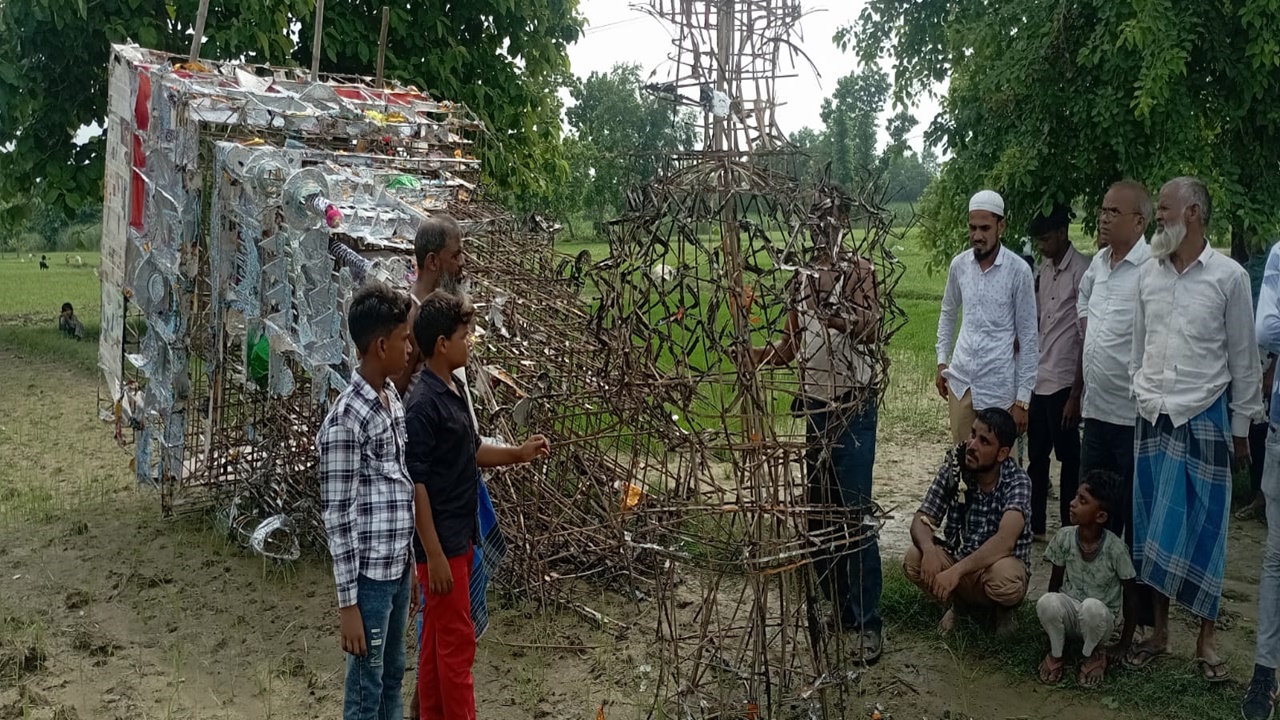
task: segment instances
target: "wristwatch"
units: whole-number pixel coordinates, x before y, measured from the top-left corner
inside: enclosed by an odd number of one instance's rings
[[[1020,400],[1015,402],[1014,406],[1025,411],[1029,409],[1029,404],[1026,402]]]

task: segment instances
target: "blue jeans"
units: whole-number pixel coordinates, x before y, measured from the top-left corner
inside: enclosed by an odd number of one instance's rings
[[[875,455],[878,408],[873,403],[860,414],[845,416],[850,410],[809,398],[806,402],[807,418],[807,444],[806,461],[810,501],[815,504],[830,504],[854,509],[862,518],[871,513],[872,504],[872,473]],[[836,605],[841,624],[847,628],[880,632],[882,625],[879,609],[882,586],[882,570],[876,530],[871,526],[863,526],[869,536],[850,552],[833,557],[824,551],[814,557],[815,567],[824,596]],[[811,530],[820,529],[824,521],[810,520]]]
[[[402,686],[406,665],[405,638],[414,573],[406,563],[402,578],[390,581],[374,581],[362,575],[357,578],[357,602],[363,622],[367,652],[363,658],[348,654],[343,720],[403,720]]]

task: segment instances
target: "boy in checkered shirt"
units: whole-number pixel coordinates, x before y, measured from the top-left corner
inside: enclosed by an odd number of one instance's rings
[[[405,465],[406,424],[402,400],[390,379],[401,374],[409,358],[409,296],[378,283],[361,287],[350,301],[347,327],[361,360],[347,388],[336,399],[318,434],[322,513],[333,562],[340,612],[341,644],[348,657],[343,720],[370,720],[402,717],[402,685],[406,662],[404,638],[413,597],[412,542],[414,531],[414,488]]]

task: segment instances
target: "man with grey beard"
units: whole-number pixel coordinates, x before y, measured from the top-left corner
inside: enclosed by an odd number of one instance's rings
[[[1248,436],[1251,423],[1262,418],[1261,370],[1255,337],[1250,282],[1245,268],[1210,247],[1205,233],[1212,213],[1208,189],[1196,178],[1182,177],[1166,182],[1159,195],[1156,232],[1151,241],[1153,260],[1141,268],[1130,373],[1137,406],[1133,559],[1143,583],[1156,590],[1154,633],[1131,650],[1125,662],[1139,668],[1168,651],[1169,601],[1178,601],[1201,621],[1195,660],[1205,680],[1214,683],[1229,679],[1229,669],[1217,652],[1214,632],[1222,591],[1232,484],[1232,454],[1241,465],[1249,462]]]

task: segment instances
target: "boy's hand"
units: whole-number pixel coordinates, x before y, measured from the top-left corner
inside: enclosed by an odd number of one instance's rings
[[[346,653],[360,657],[364,657],[367,653],[366,643],[363,626],[362,617],[358,605],[354,605],[340,609],[340,632],[342,647]]]
[[[443,554],[438,557],[433,557],[428,559],[428,574],[429,592],[433,595],[442,596],[447,595],[453,590],[453,580],[450,567],[447,559]]]
[[[527,463],[539,458],[549,456],[550,450],[550,445],[548,440],[542,435],[534,435],[527,439],[520,449],[519,454],[522,462]]]
[[[409,611],[409,615],[413,617],[417,615],[421,609],[421,602],[422,598],[421,593],[421,585],[416,581],[411,589],[411,594]],[[416,572],[415,574],[415,581],[416,579]]]

